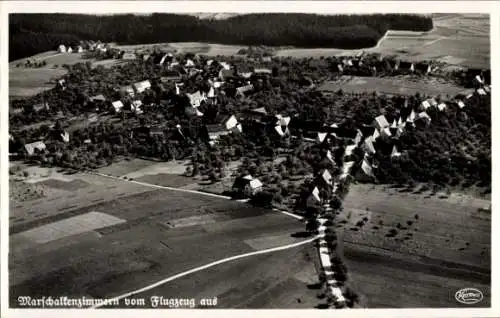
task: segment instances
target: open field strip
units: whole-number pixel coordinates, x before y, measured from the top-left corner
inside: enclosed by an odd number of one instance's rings
[[[132,296],[133,295],[147,291],[167,283],[174,280],[209,268],[225,263],[233,261],[239,259],[256,255],[265,254],[288,249],[307,244],[312,242],[318,238],[318,236],[296,243],[291,244],[253,252],[238,255],[230,257],[220,260],[198,267],[192,269],[175,275],[164,279],[140,289],[124,294],[112,298],[108,301],[115,301]],[[98,308],[106,305],[104,302],[103,304],[98,304],[90,308],[93,309]]]
[[[190,193],[197,194],[214,197],[228,200],[232,200],[232,198],[228,196],[221,195],[205,192],[180,188],[162,186],[143,182],[132,180],[128,180],[96,172],[91,172],[93,174],[104,177],[128,182],[150,187],[161,189],[165,189],[175,191]],[[272,210],[292,217],[301,221],[302,217],[301,216],[288,212],[276,209],[272,209]],[[236,201],[243,202],[248,202],[248,200],[245,199],[241,200]]]

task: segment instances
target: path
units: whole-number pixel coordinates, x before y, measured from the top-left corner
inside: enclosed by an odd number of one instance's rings
[[[306,244],[310,243],[317,239],[319,236],[314,237],[300,242],[295,243],[263,250],[242,254],[230,257],[217,261],[198,267],[192,269],[175,275],[164,279],[137,290],[109,299],[108,301],[112,302],[120,300],[131,296],[140,293],[147,291],[177,279],[188,275],[197,272],[213,267],[217,265],[229,262],[235,260],[256,255],[264,254],[283,250],[292,248]],[[89,308],[93,309],[101,307],[106,305],[105,303],[101,303]]]

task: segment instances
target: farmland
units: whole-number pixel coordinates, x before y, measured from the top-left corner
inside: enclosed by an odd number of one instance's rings
[[[336,91],[341,90],[347,93],[366,93],[377,92],[382,94],[405,95],[415,95],[416,93],[425,94],[432,96],[446,95],[453,96],[464,91],[464,88],[459,87],[450,83],[442,82],[435,79],[424,80],[414,79],[407,77],[395,77],[387,78],[343,76],[339,80],[326,82],[318,89],[328,91]]]
[[[454,193],[447,198],[427,197],[421,194],[399,193],[394,190],[382,190],[379,186],[359,185],[352,185],[344,204],[344,210],[339,218],[347,220],[340,232],[343,237],[345,260],[359,292],[367,297],[369,308],[410,307],[456,307],[457,303],[454,298],[454,292],[466,286],[474,286],[483,292],[485,299],[479,306],[489,306],[490,285],[491,237],[490,231],[491,225],[490,215],[477,211],[490,205],[488,200]],[[396,237],[388,237],[388,232],[392,229],[397,229]],[[360,227],[355,225],[366,216],[368,220]]]
[[[127,182],[89,175],[78,174],[64,177],[86,181],[86,187],[62,190],[55,178],[37,179],[35,173],[31,171],[36,181],[45,183],[45,187],[55,187],[56,194],[48,192],[42,200],[19,203],[11,208],[11,243],[10,249],[11,305],[15,306],[16,295],[83,295],[95,297],[112,296],[124,291],[136,289],[167,276],[226,257],[300,241],[289,235],[303,230],[303,223],[281,214],[267,210],[255,208],[238,202],[199,195],[152,189]],[[260,267],[262,257],[242,262],[260,272],[267,270]],[[304,262],[290,265],[297,272],[313,265]],[[214,286],[210,279],[200,285],[200,291]],[[291,278],[290,289],[299,284],[305,284]],[[279,281],[284,284],[288,278],[283,276]],[[277,272],[278,266],[273,265],[271,272]],[[240,300],[247,297],[243,290]],[[280,256],[267,256],[284,260]],[[92,220],[101,219],[97,224]],[[234,269],[231,273],[240,273]]]

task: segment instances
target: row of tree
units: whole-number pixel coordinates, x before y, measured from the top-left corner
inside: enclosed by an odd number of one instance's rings
[[[127,44],[159,43],[164,42],[208,42],[226,44],[282,46],[315,47],[329,47],[349,49],[356,49],[374,46],[388,29],[400,30],[425,31],[432,29],[433,25],[431,17],[407,14],[339,15],[293,14],[274,13],[270,14],[253,14],[241,15],[221,20],[203,20],[193,16],[157,13],[147,16],[140,16],[131,14],[106,16],[63,14],[15,14],[10,16],[10,28],[9,61],[33,55],[37,53],[55,49],[61,43],[72,45],[77,44],[79,40],[97,40]]]

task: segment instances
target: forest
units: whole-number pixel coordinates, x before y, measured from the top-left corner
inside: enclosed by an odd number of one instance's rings
[[[9,61],[31,56],[38,53],[56,49],[59,44],[74,45],[81,40],[91,40],[124,44],[137,44],[171,42],[206,42],[224,44],[310,47],[323,47],[349,49],[360,49],[374,46],[387,30],[429,31],[434,26],[431,17],[408,14],[340,15],[294,14],[273,13],[265,14],[251,14],[241,15],[221,20],[208,20],[186,15],[156,13],[148,16],[124,15],[103,16],[75,14],[11,14],[9,22]]]

